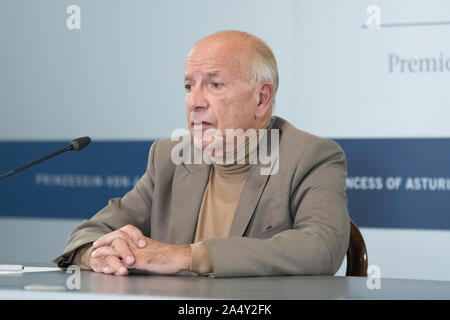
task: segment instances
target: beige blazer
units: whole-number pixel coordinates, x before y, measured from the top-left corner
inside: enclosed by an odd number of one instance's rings
[[[272,129],[279,129],[278,173],[271,175],[262,175],[260,169],[265,166],[260,163],[251,165],[235,214],[228,237],[203,240],[217,277],[246,276],[336,274],[345,256],[349,240],[349,220],[345,189],[347,170],[344,152],[335,141],[318,137],[297,129],[284,119],[274,116],[272,120]],[[82,222],[70,235],[64,253],[52,261],[63,267],[70,265],[76,249],[128,224],[132,224],[141,230],[145,236],[164,243],[179,244],[193,243],[200,206],[208,180],[211,164],[174,164],[170,157],[172,149],[178,142],[167,139],[153,142],[150,149],[146,171],[134,188],[121,198],[111,199],[107,206],[90,219]]]

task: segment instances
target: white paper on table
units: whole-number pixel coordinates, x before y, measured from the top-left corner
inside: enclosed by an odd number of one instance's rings
[[[56,267],[26,267],[26,265],[22,271],[0,271],[0,275],[7,274],[18,274],[36,272],[42,272],[59,271],[63,269]]]

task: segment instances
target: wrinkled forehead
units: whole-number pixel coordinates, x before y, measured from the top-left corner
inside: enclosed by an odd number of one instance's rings
[[[197,44],[189,53],[186,58],[186,74],[204,71],[207,72],[214,70],[224,73],[232,73],[238,75],[247,75],[250,67],[249,60],[249,54],[244,50],[248,50],[248,49],[231,42],[205,41]]]

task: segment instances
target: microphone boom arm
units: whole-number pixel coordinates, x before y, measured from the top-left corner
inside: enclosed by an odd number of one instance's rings
[[[90,143],[90,138],[88,137],[84,137],[73,140],[70,145],[65,148],[58,151],[26,165],[17,169],[15,169],[0,175],[0,180],[2,180],[10,176],[18,173],[26,169],[56,156],[70,150],[74,150],[78,151],[82,149]]]

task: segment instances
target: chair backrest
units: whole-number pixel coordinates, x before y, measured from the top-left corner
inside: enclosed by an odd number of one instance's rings
[[[363,237],[358,228],[352,220],[350,220],[350,235],[349,244],[347,252],[347,261],[346,276],[352,276],[367,277],[368,260],[367,255],[367,251]]]

